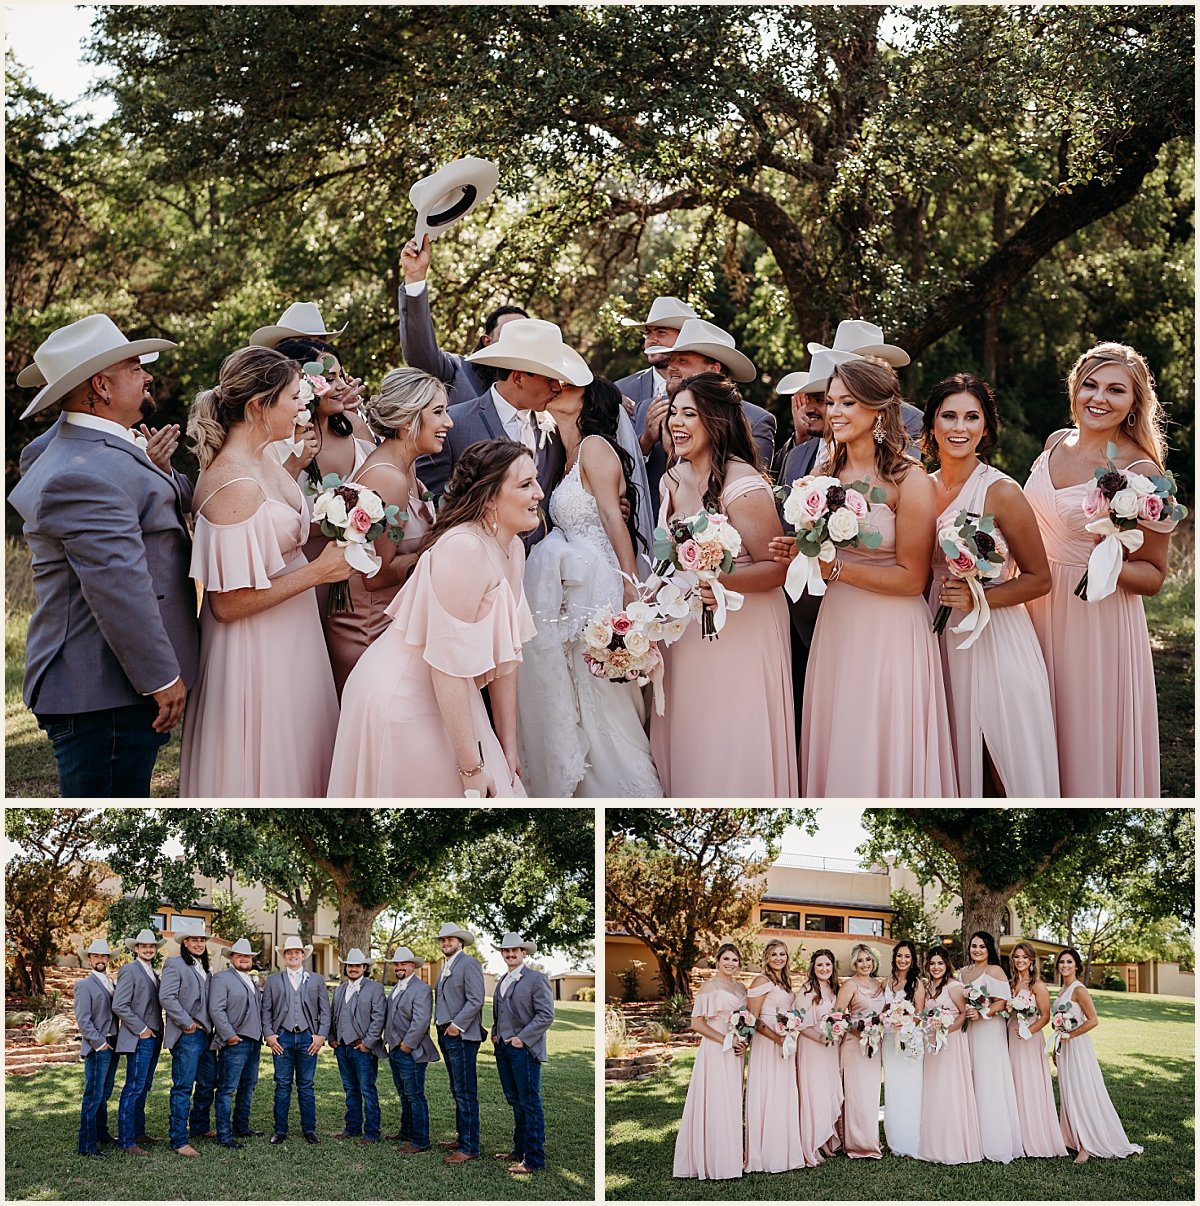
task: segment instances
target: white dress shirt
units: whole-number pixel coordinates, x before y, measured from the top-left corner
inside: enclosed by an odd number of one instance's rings
[[[493,385],[490,391],[492,399],[506,434],[510,439],[523,444],[532,453],[536,453],[536,441],[534,433],[532,412],[528,410],[520,410],[512,406]]]

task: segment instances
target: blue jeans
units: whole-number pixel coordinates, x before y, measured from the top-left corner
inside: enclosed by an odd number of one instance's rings
[[[85,1079],[77,1150],[81,1153],[98,1151],[99,1140],[109,1137],[107,1114],[107,1104],[113,1090],[117,1063],[116,1051],[110,1050],[90,1051],[84,1062]]]
[[[209,1131],[211,1109],[216,1085],[216,1056],[209,1048],[210,1034],[199,1028],[191,1034],[182,1033],[172,1051],[172,1086],[170,1094],[170,1112],[169,1133],[171,1148],[178,1149],[188,1144],[190,1134],[193,1138]]]
[[[345,1094],[346,1105],[344,1131],[349,1135],[361,1136],[377,1142],[381,1135],[381,1114],[377,1089],[378,1058],[373,1054],[361,1052],[349,1044],[339,1042],[335,1052]]]
[[[529,1169],[541,1169],[545,1167],[544,1141],[545,1137],[544,1115],[540,1094],[541,1065],[526,1048],[516,1048],[500,1040],[494,1045],[501,1087],[514,1115],[514,1134],[512,1151]]]
[[[225,1144],[250,1132],[250,1111],[259,1073],[261,1041],[241,1037],[237,1044],[223,1046],[217,1056],[217,1085],[215,1099],[216,1129],[218,1141]]]
[[[443,1026],[438,1028],[438,1039],[449,1077],[451,1091],[455,1101],[456,1125],[459,1150],[469,1155],[480,1155],[480,1127],[476,1064],[480,1043],[449,1035]]]
[[[149,797],[152,774],[159,751],[170,738],[170,733],[156,733],[151,726],[158,713],[158,705],[152,701],[113,709],[64,715],[38,715],[38,720],[52,744],[57,765],[60,796],[64,798],[87,797]]]
[[[401,1101],[401,1119],[399,1131],[402,1139],[423,1150],[429,1148],[431,1143],[428,1105],[425,1093],[426,1064],[415,1060],[413,1056],[397,1047],[388,1055],[393,1079]]]
[[[135,1145],[135,1140],[146,1134],[145,1103],[151,1088],[155,1069],[161,1049],[161,1040],[159,1036],[153,1035],[146,1038],[138,1038],[135,1052],[127,1053],[126,1074],[118,1108],[118,1146],[124,1150]]]
[[[282,1055],[273,1055],[274,1081],[274,1131],[286,1136],[288,1129],[293,1077],[296,1085],[302,1133],[311,1134],[316,1132],[316,1110],[314,1084],[317,1056],[306,1054],[314,1036],[307,1030],[296,1033],[281,1030],[276,1039],[283,1049]]]

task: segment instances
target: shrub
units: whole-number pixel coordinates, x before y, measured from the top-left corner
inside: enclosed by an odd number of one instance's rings
[[[596,988],[593,986],[580,988],[575,995],[577,1000],[583,1002],[594,1002],[596,998]]]
[[[659,1020],[649,1022],[645,1029],[645,1035],[651,1041],[661,1043],[669,1043],[674,1037],[676,1032],[674,1028],[664,1021]]]
[[[1107,990],[1122,992],[1127,990],[1127,985],[1124,975],[1115,969],[1108,969],[1100,982],[1099,988]]]
[[[33,1012],[26,1011],[5,1012],[4,1019],[6,1028],[13,1028],[34,1023],[37,1020]]]
[[[634,959],[628,967],[618,970],[614,974],[622,986],[623,993],[622,1000],[628,1002],[638,1001],[639,997],[639,987],[638,982],[640,972],[644,966],[643,961]]]
[[[53,989],[45,993],[33,995],[28,1000],[28,1004],[33,1012],[36,1022],[51,1018],[65,1011],[62,991],[57,989]]]
[[[625,1020],[619,1010],[609,1006],[605,1012],[605,1022],[604,1053],[606,1058],[620,1058],[625,1055],[628,1049]]]
[[[663,1023],[672,1031],[677,1033],[689,1029],[690,1025],[691,1004],[685,995],[677,993],[666,1002],[660,1016]]]
[[[44,1046],[54,1045],[62,1042],[71,1029],[69,1021],[61,1015],[44,1018],[35,1026],[33,1036],[37,1043]]]

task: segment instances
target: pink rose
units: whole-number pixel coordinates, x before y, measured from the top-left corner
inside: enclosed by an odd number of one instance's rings
[[[1139,517],[1146,520],[1155,521],[1160,519],[1163,507],[1162,500],[1156,495],[1146,495],[1141,498],[1139,510]]]
[[[585,662],[590,673],[595,677],[602,678],[606,676],[606,669],[605,664],[589,656],[585,656]]]
[[[361,507],[355,507],[350,513],[348,517],[348,525],[358,532],[364,532],[368,531],[372,524],[372,520],[366,511]]]
[[[614,616],[611,621],[611,626],[614,633],[623,636],[632,629],[633,623],[625,613],[621,612]]]
[[[1090,522],[1108,514],[1109,508],[1109,500],[1098,487],[1090,490],[1083,500],[1082,508],[1085,518]]]
[[[857,490],[846,488],[845,493],[845,506],[858,518],[865,518],[869,511],[869,505],[865,497]]]
[[[702,551],[698,543],[693,540],[686,540],[677,547],[677,558],[681,567],[686,570],[695,570],[700,565],[702,558]]]
[[[802,515],[808,519],[815,519],[825,512],[826,506],[825,489],[809,487],[802,495],[800,502]]]
[[[952,560],[948,560],[949,569],[957,576],[961,577],[970,575],[976,568],[976,559],[969,551],[963,550]]]

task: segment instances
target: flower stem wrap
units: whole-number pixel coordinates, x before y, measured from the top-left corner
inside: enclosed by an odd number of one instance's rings
[[[969,649],[975,642],[989,623],[990,617],[990,610],[982,584],[975,578],[968,578],[966,581],[975,605],[974,609],[967,613],[959,624],[950,630],[955,634],[970,633],[966,640],[958,646],[959,651]]]
[[[1087,571],[1075,589],[1075,594],[1089,602],[1095,602],[1103,599],[1115,591],[1123,558],[1122,547],[1134,552],[1142,546],[1144,535],[1140,528],[1121,530],[1106,516],[1085,525],[1087,530],[1104,538],[1094,548],[1089,558]]]

